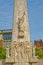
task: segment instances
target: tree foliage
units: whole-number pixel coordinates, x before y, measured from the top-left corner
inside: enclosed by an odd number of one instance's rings
[[[4,47],[0,47],[0,59],[5,59],[6,57],[6,49]]]
[[[43,58],[43,52],[41,52],[39,48],[35,48],[36,56],[38,56],[38,58]]]

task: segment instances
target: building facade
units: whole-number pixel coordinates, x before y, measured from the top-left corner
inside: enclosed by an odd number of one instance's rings
[[[36,40],[35,39],[34,44],[35,47],[41,49],[39,50],[43,52],[43,41],[41,40]]]
[[[4,47],[9,46],[11,45],[12,35],[12,29],[9,29],[5,30],[0,30],[0,46],[6,46]]]

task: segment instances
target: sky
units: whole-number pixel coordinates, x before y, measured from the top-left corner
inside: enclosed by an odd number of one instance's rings
[[[30,26],[30,33],[31,41],[42,39],[43,41],[43,0],[27,0],[28,13],[28,17]],[[0,30],[7,29],[12,29],[13,15],[13,10],[14,0],[0,0]]]

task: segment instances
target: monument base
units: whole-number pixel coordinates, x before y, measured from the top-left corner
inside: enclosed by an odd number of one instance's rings
[[[8,63],[14,65],[29,65],[35,63],[39,62],[38,61],[38,59],[34,57],[32,57],[33,52],[32,51],[32,46],[30,41],[30,43],[28,42],[14,42],[11,48],[12,50],[11,57],[7,56],[10,57],[6,59],[6,63]]]
[[[38,63],[38,59],[34,58],[32,58],[27,61],[23,61],[17,62],[19,61],[14,61],[14,59],[10,58],[11,59],[6,59],[6,61],[4,61],[8,64],[15,65],[34,65]]]
[[[6,64],[13,64],[14,63],[14,59],[10,58],[8,58],[5,60]]]

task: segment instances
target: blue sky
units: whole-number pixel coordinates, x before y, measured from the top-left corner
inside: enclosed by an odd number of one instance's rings
[[[43,41],[43,0],[27,0],[28,10],[29,21],[30,27],[31,38],[32,42],[34,40],[42,39]],[[0,30],[3,29],[11,29],[12,27],[12,23],[13,19],[12,21],[13,17],[13,8],[14,0],[0,0]]]

